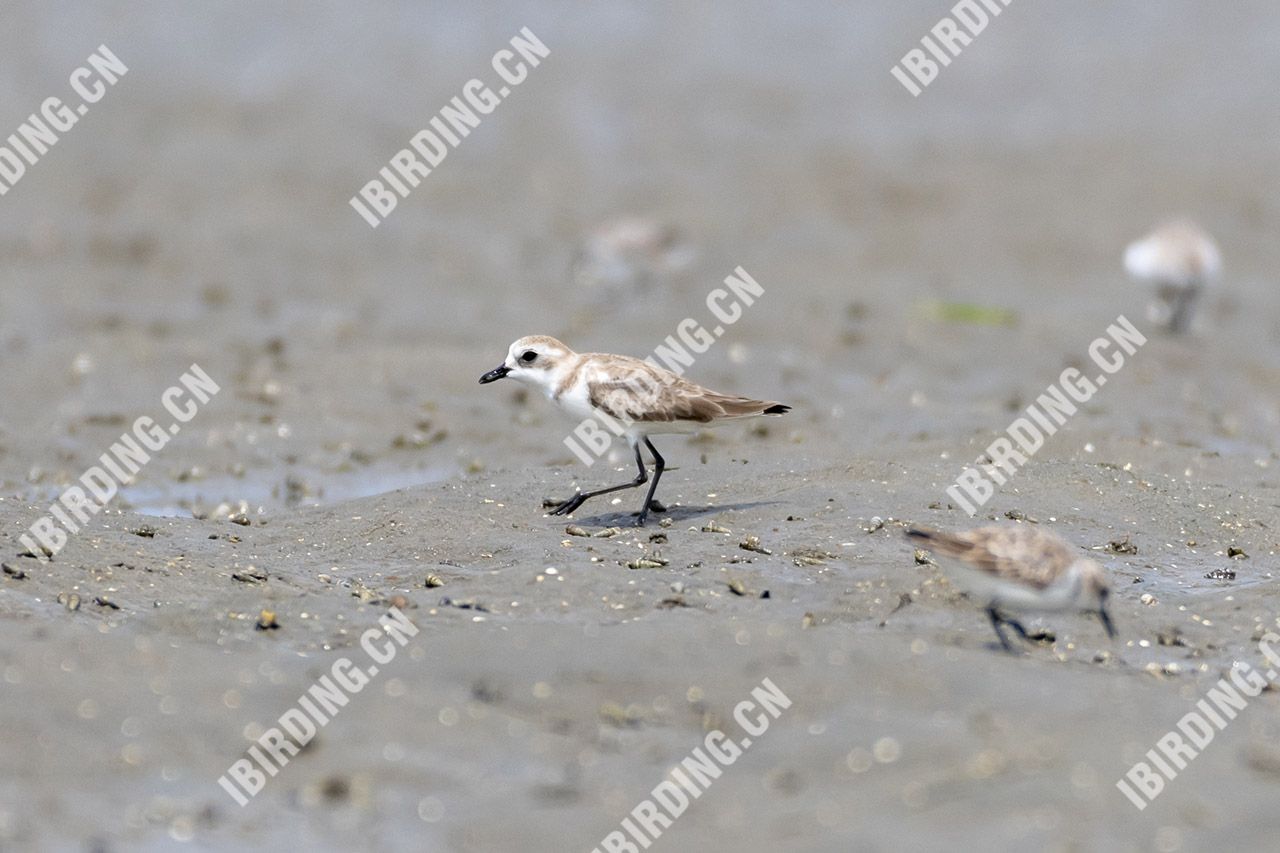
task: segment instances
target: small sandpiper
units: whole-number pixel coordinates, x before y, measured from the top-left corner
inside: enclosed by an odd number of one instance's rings
[[[1052,532],[1028,525],[993,525],[956,533],[951,533],[916,527],[909,528],[906,535],[933,553],[958,582],[958,586],[984,605],[1002,647],[1007,651],[1014,651],[1000,626],[1009,624],[1025,641],[1030,639],[1024,627],[1005,611],[1054,611],[1077,610],[1093,612],[1098,615],[1109,637],[1116,636],[1107,608],[1110,586],[1104,568]]]
[[[1129,245],[1124,253],[1124,265],[1130,276],[1137,281],[1155,288],[1155,299],[1148,307],[1148,318],[1154,323],[1163,323],[1173,334],[1181,334],[1190,328],[1194,307],[1205,288],[1215,282],[1221,271],[1221,256],[1215,241],[1204,229],[1190,221],[1175,221],[1161,226],[1145,237]]]

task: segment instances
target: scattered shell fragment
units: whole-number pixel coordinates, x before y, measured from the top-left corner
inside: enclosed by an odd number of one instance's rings
[[[932,556],[927,550],[921,549],[915,549],[914,554],[914,560],[917,565],[925,565],[934,563]]]
[[[797,566],[801,566],[823,565],[829,559],[835,558],[837,555],[818,548],[809,548],[805,547],[795,549],[790,552],[793,562]]]
[[[772,551],[763,547],[758,535],[748,535],[743,541],[739,543],[739,548],[743,550],[759,553],[766,555],[771,555]]]
[[[56,601],[70,611],[75,611],[79,609],[81,602],[80,595],[73,593],[68,594],[64,592],[59,594]]]
[[[378,598],[378,594],[359,581],[354,581],[351,586],[352,592],[352,596],[358,598],[363,602],[369,602]]]
[[[145,538],[154,538],[158,531],[154,526],[148,525],[142,525],[132,529],[129,532],[137,536]]]
[[[625,563],[627,569],[640,569],[663,568],[669,564],[669,560],[656,555],[647,555]]]
[[[738,596],[745,596],[748,594],[744,583],[739,579],[733,579],[726,584],[731,592]]]
[[[1157,603],[1157,599],[1151,593],[1143,593],[1139,600],[1141,604],[1151,606]]]
[[[590,537],[592,534],[584,528],[580,526],[571,524],[566,526],[565,531],[567,535],[579,537]]]
[[[268,579],[266,572],[251,565],[241,571],[233,572],[231,576],[234,580],[246,583],[257,584],[266,582]]]
[[[659,522],[659,526],[664,528],[668,528],[672,526],[673,520],[669,517],[663,517]]]
[[[609,527],[591,534],[592,538],[611,538],[621,533],[623,531],[618,527]]]
[[[261,610],[255,626],[257,630],[274,630],[280,628],[275,611],[264,609]]]
[[[1241,548],[1237,546],[1229,546],[1227,550],[1227,557],[1234,559],[1248,559],[1248,554]]]
[[[712,533],[729,534],[733,532],[730,529],[721,525],[713,521],[704,525],[701,529],[702,532]]]
[[[624,708],[616,702],[605,702],[598,708],[598,714],[601,720],[618,728],[631,727],[638,727],[645,722],[645,713],[642,707],[634,703]]]
[[[1138,554],[1138,547],[1132,542],[1127,534],[1123,539],[1113,540],[1107,546],[1109,550],[1116,554],[1129,555],[1134,555]]]
[[[1203,576],[1207,579],[1216,580],[1235,580],[1237,576],[1235,569],[1225,568],[1219,568],[1210,571]]]

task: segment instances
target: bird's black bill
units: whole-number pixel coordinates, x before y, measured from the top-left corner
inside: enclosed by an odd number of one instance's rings
[[[505,377],[511,372],[511,369],[504,365],[500,366],[482,375],[479,380],[479,384],[487,384],[496,381]]]

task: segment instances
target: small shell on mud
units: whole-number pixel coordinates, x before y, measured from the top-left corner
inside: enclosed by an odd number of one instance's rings
[[[669,564],[669,560],[655,555],[641,557],[625,563],[626,567],[630,569],[639,569],[662,568]]]
[[[766,555],[771,555],[772,551],[763,547],[761,544],[759,536],[755,535],[748,535],[743,541],[739,543],[739,548],[743,550],[759,553]]]
[[[275,611],[264,609],[261,610],[255,626],[258,630],[273,630],[280,628]]]
[[[790,552],[794,565],[800,567],[818,565],[824,565],[828,559],[835,558],[837,555],[818,548],[801,547]]]
[[[702,532],[725,534],[730,534],[733,532],[728,528],[723,526],[716,522],[712,521],[704,525],[701,529]]]
[[[611,538],[621,533],[623,531],[618,527],[609,527],[591,534],[592,538]]]
[[[1138,547],[1133,543],[1127,534],[1123,539],[1112,540],[1106,548],[1114,553],[1125,555],[1136,555],[1139,551]]]
[[[579,537],[589,537],[592,535],[589,531],[582,527],[577,525],[566,525],[565,532],[567,535]]]
[[[433,574],[428,574],[424,582],[424,586],[427,588],[436,588],[444,585],[444,580],[437,575]]]

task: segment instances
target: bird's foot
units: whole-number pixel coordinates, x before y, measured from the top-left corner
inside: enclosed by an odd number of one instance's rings
[[[579,493],[548,510],[550,515],[566,515],[571,513],[583,504],[587,498]]]

